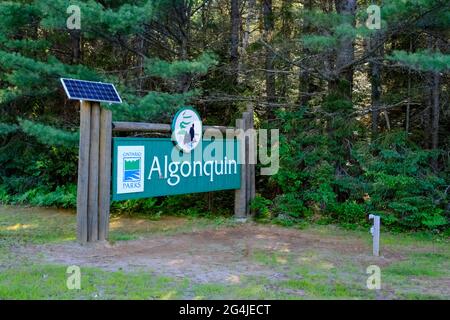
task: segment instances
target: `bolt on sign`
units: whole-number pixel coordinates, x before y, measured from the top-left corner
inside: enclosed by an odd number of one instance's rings
[[[113,200],[121,200],[143,198],[158,196],[205,192],[240,188],[241,180],[241,165],[239,157],[238,141],[234,139],[218,139],[212,140],[202,139],[202,123],[196,111],[191,108],[183,108],[174,117],[172,125],[172,138],[113,138]]]

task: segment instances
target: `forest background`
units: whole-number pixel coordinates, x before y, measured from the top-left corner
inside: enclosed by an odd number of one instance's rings
[[[253,203],[257,219],[289,225],[307,223],[337,223],[347,227],[366,226],[368,213],[380,214],[384,226],[397,231],[423,230],[450,235],[450,126],[449,95],[450,47],[450,3],[445,0],[396,0],[374,1],[339,0],[149,0],[66,1],[62,0],[0,1],[0,203],[66,207],[74,207],[76,203],[79,111],[79,102],[67,100],[59,81],[60,77],[113,82],[117,87],[125,103],[105,107],[112,108],[114,120],[157,122],[169,123],[178,108],[185,105],[193,106],[201,113],[205,124],[232,125],[250,103],[254,108],[254,117],[257,128],[276,128],[280,130],[280,170],[273,176],[257,176],[257,197]],[[113,213],[143,213],[156,216],[164,213],[195,215],[231,215],[232,191],[112,203]],[[367,7],[372,4],[380,5],[381,27],[376,29],[367,28]],[[68,30],[69,5],[80,6],[81,29]]]

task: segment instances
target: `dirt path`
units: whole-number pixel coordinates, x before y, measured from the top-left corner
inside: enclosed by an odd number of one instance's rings
[[[311,250],[320,251],[323,259],[334,265],[338,265],[343,258],[348,257],[359,263],[367,263],[374,259],[369,255],[370,247],[361,240],[334,236],[324,236],[312,231],[304,231],[273,226],[264,226],[250,223],[240,225],[169,235],[157,235],[135,240],[81,246],[75,242],[68,242],[60,244],[30,245],[17,249],[17,253],[35,257],[40,256],[46,261],[60,264],[99,267],[103,269],[115,271],[120,270],[128,271],[141,270],[151,271],[157,274],[175,277],[187,277],[198,283],[213,282],[235,282],[242,276],[262,276],[272,279],[284,278],[283,271],[257,262],[254,257],[258,252],[273,253],[281,266],[287,256],[301,257],[307,255]],[[385,264],[401,258],[397,253],[388,251],[378,262]]]

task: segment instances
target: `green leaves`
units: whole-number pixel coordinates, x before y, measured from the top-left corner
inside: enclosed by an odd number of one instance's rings
[[[448,223],[442,210],[436,200],[442,197],[439,189],[445,186],[445,180],[438,176],[430,167],[430,160],[433,156],[433,152],[422,150],[409,141],[403,131],[395,132],[396,131],[380,135],[377,141],[369,145],[362,142],[357,144],[353,154],[356,158],[361,168],[368,187],[367,192],[371,198],[371,206],[374,212],[382,213],[382,221],[394,228],[407,229],[433,229],[445,227]]]
[[[316,51],[321,51],[334,48],[337,44],[337,40],[336,38],[332,36],[318,35],[310,35],[302,37],[302,42],[305,47],[311,50]]]
[[[60,146],[76,148],[78,144],[79,138],[79,132],[72,132],[54,128],[54,127],[26,120],[19,120],[20,126],[23,131],[37,139],[41,143],[47,145],[56,146]]]
[[[400,51],[396,50],[391,55],[387,57],[389,60],[398,62],[402,65],[408,68],[420,71],[445,72],[450,71],[450,55],[441,53],[442,52],[421,51],[413,53],[409,53],[404,51]]]
[[[12,124],[0,123],[0,136],[2,135],[6,135],[17,131],[20,128],[16,125]]]
[[[179,77],[180,75],[187,74],[192,74],[201,75],[206,74],[209,69],[218,63],[214,54],[208,53],[204,53],[196,59],[191,61],[184,60],[169,62],[163,60],[157,59],[148,59],[145,68],[147,73],[152,76],[157,76],[166,79]]]
[[[116,8],[106,8],[99,2],[91,0],[82,2],[74,3],[68,0],[40,0],[35,5],[40,12],[40,16],[42,16],[41,25],[48,29],[66,29],[66,21],[69,15],[66,12],[69,5],[74,4],[80,6],[81,16],[81,32],[87,33],[87,35],[93,36],[102,34],[110,36],[115,35],[133,34],[142,30],[144,22],[150,22],[153,18],[154,14],[153,5],[154,1],[139,1],[135,4],[130,4],[126,3]]]
[[[193,90],[186,92],[173,94],[164,92],[150,91],[145,96],[140,98],[132,95],[123,95],[124,101],[121,105],[113,105],[110,107],[114,113],[114,119],[126,121],[145,121],[151,118],[153,122],[164,121],[172,115],[174,111],[182,105],[185,105],[193,97],[200,92],[197,90]]]
[[[340,108],[339,97],[329,96],[326,100],[326,105],[321,108],[304,108],[299,112],[279,112],[282,130],[280,154],[280,170],[273,178],[283,194],[275,197],[272,212],[289,215],[292,219],[292,212],[305,212],[311,210],[322,216],[329,222],[336,222],[348,227],[367,224],[367,215],[373,213],[382,215],[382,225],[401,230],[437,230],[444,229],[449,225],[443,207],[445,196],[442,192],[446,185],[444,175],[434,172],[430,165],[430,159],[435,156],[434,152],[423,150],[410,141],[403,130],[386,132],[378,135],[376,140],[370,142],[364,138],[364,130],[356,138],[353,132],[358,130],[358,124],[346,115],[346,108]],[[320,113],[325,107],[328,112],[333,110],[332,116],[324,116]],[[295,210],[295,202],[299,204]]]

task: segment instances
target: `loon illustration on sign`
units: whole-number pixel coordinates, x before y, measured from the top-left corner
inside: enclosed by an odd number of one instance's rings
[[[202,122],[197,112],[193,108],[189,107],[184,107],[178,111],[173,119],[172,124],[172,140],[179,149],[186,153],[190,153],[198,145],[202,138]]]

